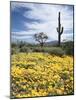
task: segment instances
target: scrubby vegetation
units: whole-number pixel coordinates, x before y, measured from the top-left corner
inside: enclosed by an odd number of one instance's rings
[[[11,49],[12,47],[11,51],[11,54],[16,54],[20,52],[27,52],[25,53],[32,52],[42,52],[51,54],[60,55],[58,56],[67,55],[73,55],[74,51],[73,49],[74,47],[74,43],[71,41],[66,42],[62,43],[60,47],[56,45],[55,46],[46,44],[42,47],[38,44],[30,44],[23,42],[16,43],[12,43]]]

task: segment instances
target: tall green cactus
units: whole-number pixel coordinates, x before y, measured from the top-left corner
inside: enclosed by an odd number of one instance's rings
[[[60,46],[61,40],[61,36],[63,32],[63,27],[61,27],[61,23],[60,20],[61,22],[60,17],[60,11],[58,14],[58,25],[57,29],[58,35],[58,46]]]

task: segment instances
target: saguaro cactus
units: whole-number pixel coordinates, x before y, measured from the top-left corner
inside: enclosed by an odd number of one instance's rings
[[[61,36],[63,32],[63,27],[61,27],[61,23],[60,20],[61,22],[60,15],[60,11],[58,14],[58,25],[57,29],[58,35],[58,46],[60,46],[61,40]]]

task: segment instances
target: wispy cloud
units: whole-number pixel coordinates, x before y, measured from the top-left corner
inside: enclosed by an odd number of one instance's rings
[[[47,34],[50,39],[50,41],[55,40],[57,40],[58,32],[57,34],[56,28],[58,25],[58,13],[60,10],[61,14],[61,24],[64,28],[64,31],[62,36],[62,40],[67,39],[71,39],[68,37],[71,37],[72,39],[73,35],[73,6],[69,5],[57,5],[43,4],[27,3],[22,3],[12,2],[11,5],[11,10],[13,14],[14,12],[18,11],[20,12],[17,13],[20,14],[22,17],[23,15],[24,21],[23,20],[20,26],[25,28],[22,30],[13,31],[15,29],[12,27],[13,30],[12,29],[12,37],[17,37],[15,38],[19,39],[21,38],[22,40],[22,36],[26,38],[27,38],[27,35],[29,39],[27,41],[30,39],[31,39],[33,38],[29,36],[32,34],[32,35],[36,33],[43,32]],[[23,9],[23,11],[20,11],[19,10],[19,8],[25,8],[26,10]],[[26,21],[26,19],[30,20],[31,21]],[[22,20],[22,18],[18,19],[21,20]],[[15,19],[14,17],[14,19],[12,18],[14,21]],[[18,22],[18,21],[19,20],[15,21]]]

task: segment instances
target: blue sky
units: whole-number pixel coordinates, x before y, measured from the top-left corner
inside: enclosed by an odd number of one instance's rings
[[[33,37],[34,34],[37,33],[42,32],[46,33],[49,38],[48,41],[53,41],[58,39],[58,34],[56,30],[56,29],[58,25],[58,13],[60,10],[61,14],[61,24],[64,28],[64,29],[61,40],[63,41],[64,40],[73,40],[73,6],[71,5],[57,5],[45,4],[27,3],[15,2],[11,2],[11,36],[13,41],[19,40],[22,41],[22,40],[25,41],[32,43],[30,42],[35,42],[35,41]]]

